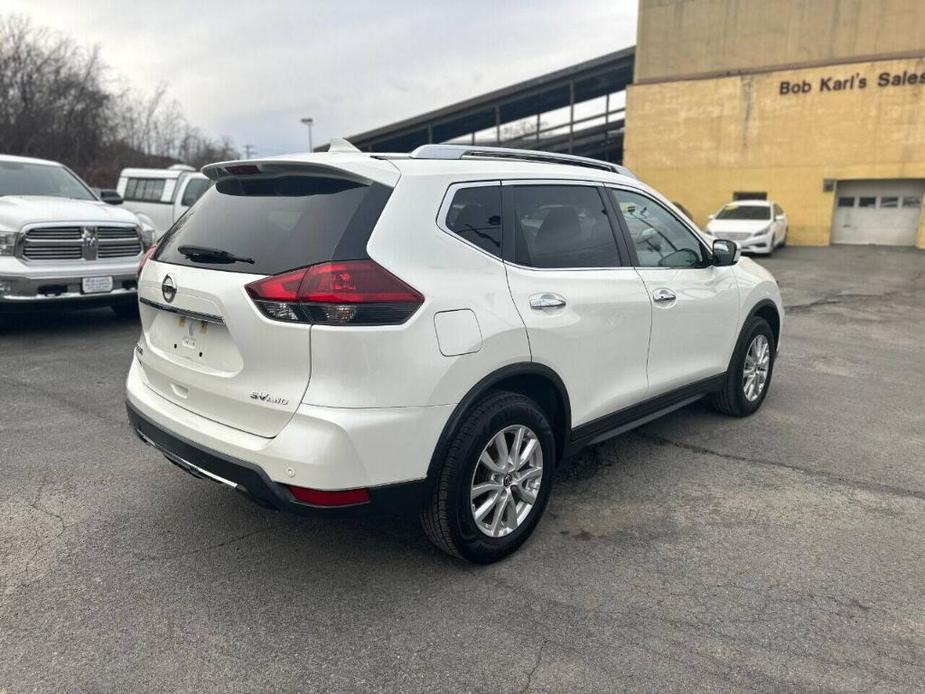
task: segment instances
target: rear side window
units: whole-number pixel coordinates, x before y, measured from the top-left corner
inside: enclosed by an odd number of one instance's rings
[[[618,267],[620,263],[616,242],[598,188],[590,186],[549,185],[516,185],[510,187],[511,221],[513,228],[513,261],[520,265],[537,268],[573,268]]]
[[[472,186],[458,189],[454,195],[446,214],[446,226],[452,232],[485,251],[500,258],[502,237],[501,228],[501,199],[500,186],[496,184]]]
[[[181,205],[186,207],[190,206],[198,200],[211,183],[208,179],[195,178],[189,181],[183,192],[181,200]]]
[[[135,201],[159,202],[163,194],[165,186],[165,179],[152,179],[130,178],[127,182],[124,200]]]
[[[367,259],[366,246],[370,235],[391,192],[391,188],[380,184],[367,184],[338,178],[295,174],[278,175],[253,175],[223,178],[205,192],[197,203],[172,228],[164,238],[154,258],[162,262],[240,272],[269,275],[332,260]]]

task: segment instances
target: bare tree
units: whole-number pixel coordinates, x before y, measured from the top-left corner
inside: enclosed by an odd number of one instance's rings
[[[106,68],[101,59],[98,47],[83,48],[70,38],[33,26],[27,18],[14,15],[0,18],[0,152],[55,159],[68,164],[93,184],[112,187],[120,169],[126,166],[161,166],[181,160],[196,166],[219,159],[238,158],[230,139],[213,140],[187,122],[178,103],[168,98],[166,85],[159,85],[147,96],[130,89],[114,92],[106,86]]]

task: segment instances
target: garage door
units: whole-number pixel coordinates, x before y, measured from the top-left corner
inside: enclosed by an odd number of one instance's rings
[[[861,244],[914,245],[920,220],[923,196],[925,192],[925,180],[902,180],[838,181],[836,193],[836,205],[833,220],[832,243]]]

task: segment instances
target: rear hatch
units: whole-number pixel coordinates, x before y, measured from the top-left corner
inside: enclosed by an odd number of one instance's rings
[[[311,323],[273,320],[263,314],[245,287],[265,277],[331,261],[365,259],[368,239],[399,175],[390,164],[359,156],[317,155],[334,162],[242,161],[208,167],[205,172],[217,181],[162,239],[150,260],[143,267],[139,285],[144,343],[140,358],[146,383],[163,397],[184,408],[218,422],[264,437],[276,436],[296,411],[311,376]]]

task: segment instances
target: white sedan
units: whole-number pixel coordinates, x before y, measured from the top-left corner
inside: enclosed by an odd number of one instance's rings
[[[711,237],[735,241],[743,252],[759,253],[769,255],[778,247],[786,244],[788,227],[787,218],[780,206],[773,202],[764,200],[741,200],[727,204],[714,215],[711,215],[705,230]]]

